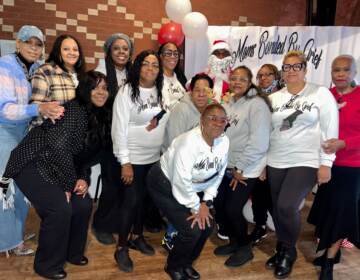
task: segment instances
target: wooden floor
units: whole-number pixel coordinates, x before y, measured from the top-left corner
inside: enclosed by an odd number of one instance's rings
[[[89,259],[89,264],[85,267],[79,267],[68,264],[65,268],[68,273],[67,279],[82,280],[88,279],[94,280],[121,279],[125,280],[129,279],[134,280],[157,279],[155,280],[168,279],[167,275],[163,271],[166,255],[165,251],[159,246],[162,234],[156,234],[144,233],[152,245],[155,245],[156,253],[154,257],[144,256],[135,251],[131,251],[131,256],[134,262],[135,270],[131,273],[125,273],[118,270],[113,257],[114,250],[115,246],[104,246],[97,242],[91,232],[89,232],[88,241],[88,246],[86,255]],[[272,255],[274,244],[275,244],[274,233],[271,233],[261,244],[254,249],[254,259],[249,263],[240,268],[232,269],[226,268],[223,264],[226,258],[220,257],[215,257],[213,254],[214,247],[223,243],[213,235],[207,243],[200,257],[194,267],[201,273],[202,279],[225,279],[258,280],[275,279],[270,271],[265,269],[264,264],[268,257]],[[315,268],[311,263],[315,255],[315,245],[311,226],[306,223],[305,221],[311,202],[307,200],[303,213],[303,228],[300,240],[298,243],[298,258],[291,275],[288,279],[294,279],[305,280],[318,278],[319,269]],[[3,253],[0,257],[0,280],[27,279],[42,279],[34,273],[32,268],[33,262],[33,257],[19,257],[11,256],[8,260]],[[343,257],[341,263],[335,266],[334,280],[360,280],[360,251],[356,249],[343,249]],[[27,225],[27,232],[36,232],[39,225],[39,220],[35,212],[31,209]],[[36,240],[27,241],[27,245],[36,248]]]

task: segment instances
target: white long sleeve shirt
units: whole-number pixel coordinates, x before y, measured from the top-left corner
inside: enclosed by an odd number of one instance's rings
[[[331,167],[335,158],[335,154],[325,154],[320,146],[325,141],[331,138],[338,138],[338,110],[336,102],[329,90],[323,87],[307,83],[302,91],[295,96],[288,92],[286,88],[272,94],[269,97],[272,103],[273,110],[272,117],[272,129],[270,137],[270,145],[268,153],[267,164],[272,167],[279,168],[287,168],[291,167],[304,166],[317,168],[322,165]]]
[[[162,90],[163,106],[167,111],[171,110],[175,107],[174,106],[178,104],[179,100],[185,95],[186,91],[177,78],[176,74],[174,73],[173,77],[169,77],[164,74],[163,86]]]
[[[131,86],[127,84],[120,89],[115,99],[113,109],[112,131],[113,151],[116,157],[121,164],[129,163],[134,164],[149,164],[158,161],[160,157],[160,151],[164,136],[165,127],[168,116],[165,114],[155,129],[147,132],[146,128],[155,115],[156,115],[162,110],[161,105],[157,100],[157,91],[156,87],[148,88],[139,87],[140,93],[140,102],[133,102],[131,99]]]
[[[213,200],[217,194],[217,190],[223,177],[227,164],[227,157],[229,145],[229,141],[227,136],[223,135],[214,140],[212,148],[206,143],[202,136],[200,128],[197,127],[177,137],[172,143],[165,154],[161,157],[160,162],[162,171],[171,183],[173,195],[178,202],[188,208],[194,213],[198,212],[200,205],[200,200],[197,194],[199,192],[204,192],[203,200]]]

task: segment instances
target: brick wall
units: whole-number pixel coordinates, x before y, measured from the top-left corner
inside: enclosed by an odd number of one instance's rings
[[[157,33],[161,25],[168,22],[165,12],[165,0],[63,0],[59,1],[49,0],[0,0],[0,39],[15,39],[16,32],[22,25],[27,24],[35,25],[42,29],[46,36],[46,50],[49,51],[56,36],[63,33],[69,33],[78,38],[83,47],[89,68],[93,68],[96,64],[98,59],[103,57],[102,46],[104,41],[111,34],[117,32],[123,32],[134,38],[136,53],[147,48],[157,48]],[[280,0],[192,0],[193,11],[199,11],[206,15],[210,25],[262,25],[266,26],[277,25],[303,25],[305,21],[306,8],[305,1],[301,0],[284,1]]]

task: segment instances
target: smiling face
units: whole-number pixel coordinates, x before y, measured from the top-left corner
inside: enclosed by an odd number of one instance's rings
[[[272,84],[275,79],[275,74],[269,67],[265,66],[261,68],[260,69],[257,74],[257,76],[258,86],[263,89],[265,89],[272,85]]]
[[[80,55],[79,50],[79,48],[75,40],[74,40],[70,38],[67,38],[62,41],[61,46],[60,55],[65,67],[69,70],[73,71],[74,67],[78,60]]]
[[[145,57],[141,65],[140,76],[140,85],[146,87],[153,86],[159,73],[159,62],[156,56],[151,54]]]
[[[112,43],[111,48],[111,57],[115,66],[121,69],[125,67],[126,63],[129,61],[130,57],[130,49],[126,41],[122,39],[117,39]]]
[[[105,80],[102,79],[98,85],[97,84],[96,88],[91,91],[91,102],[97,107],[103,107],[105,104],[109,96],[108,90],[107,89],[107,85],[105,81]]]
[[[332,66],[331,74],[333,83],[339,91],[343,91],[351,88],[351,83],[353,80],[355,76],[356,72],[356,70],[350,58],[343,57],[339,57],[333,61]]]
[[[228,122],[228,121],[227,117],[223,109],[218,108],[214,108],[204,113],[206,114],[201,117],[201,121],[202,131],[205,137],[212,141],[222,135],[226,126]]]
[[[161,58],[164,71],[164,72],[168,72],[172,73],[174,70],[179,60],[179,55],[180,55],[176,46],[172,43],[167,43],[163,48],[161,54],[160,58]]]
[[[283,63],[282,72],[282,76],[284,80],[287,85],[293,85],[300,84],[305,82],[306,69],[302,61],[299,57],[295,56],[290,56],[285,59]],[[286,69],[284,71],[284,67],[285,65]]]
[[[35,37],[31,37],[30,39],[24,42],[20,40],[16,40],[16,45],[19,52],[24,59],[30,63],[34,62],[40,59],[42,52],[43,48],[43,44],[39,39]]]
[[[251,85],[251,81],[246,70],[241,68],[240,68],[233,71],[230,76],[230,84],[229,84],[231,92],[234,94],[235,99],[242,97],[249,88]]]

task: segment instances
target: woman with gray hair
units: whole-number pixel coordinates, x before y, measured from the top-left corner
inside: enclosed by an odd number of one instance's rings
[[[116,222],[119,216],[119,201],[121,201],[121,192],[119,186],[122,184],[119,172],[120,166],[113,154],[111,138],[109,144],[102,152],[99,158],[101,168],[102,190],[97,209],[94,214],[93,225],[93,233],[99,242],[106,245],[116,243],[112,233],[118,233],[118,225]],[[129,72],[132,65],[131,59],[134,49],[133,43],[127,35],[122,33],[115,33],[106,40],[103,47],[105,54],[105,60],[101,60],[96,70],[106,75],[109,93],[110,94],[108,102],[109,108],[111,108],[119,89],[124,85],[128,77]]]

